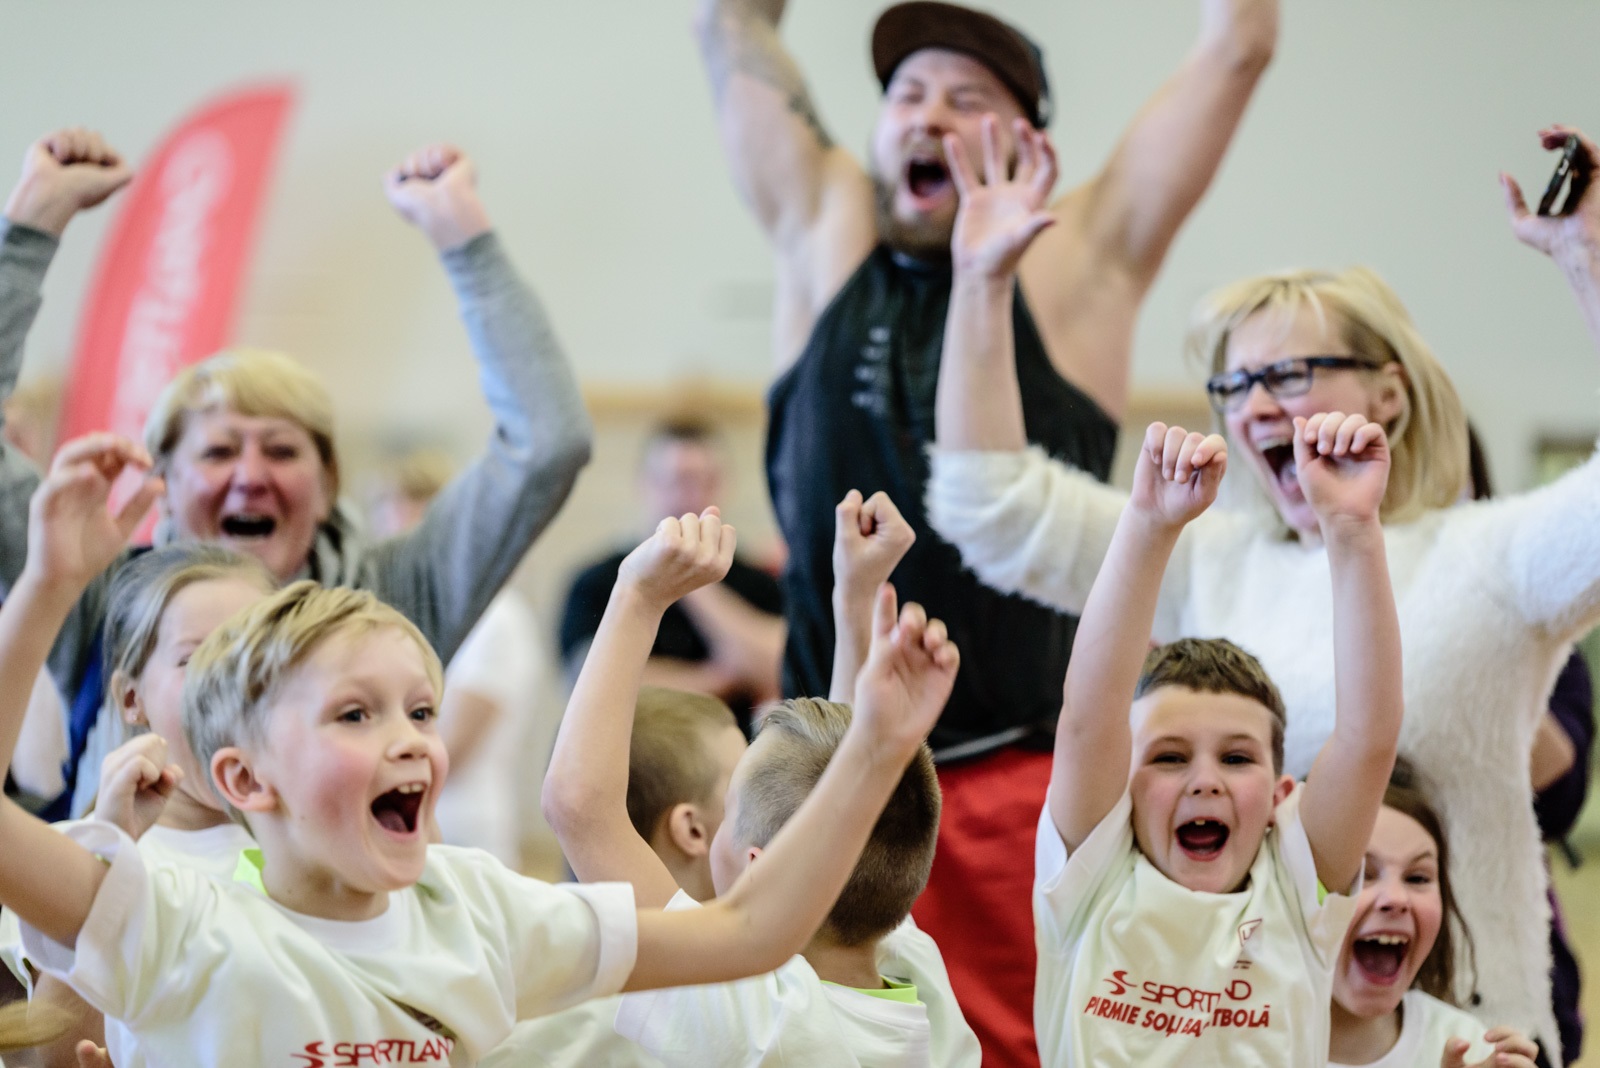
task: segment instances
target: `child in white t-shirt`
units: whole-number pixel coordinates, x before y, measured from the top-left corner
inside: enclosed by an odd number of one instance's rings
[[[1223,640],[1182,640],[1145,655],[1163,573],[1185,525],[1212,503],[1227,458],[1223,439],[1152,424],[1136,462],[1133,491],[1082,615],[1066,679],[1049,793],[1040,824],[1034,901],[1039,953],[1035,1030],[1046,1066],[1315,1065],[1327,1062],[1331,975],[1353,907],[1363,855],[1393,762],[1402,711],[1399,631],[1378,516],[1390,466],[1386,438],[1379,425],[1334,413],[1296,420],[1293,441],[1300,488],[1319,518],[1334,588],[1337,723],[1303,786],[1281,773],[1284,705],[1255,658]]]
[[[269,596],[207,637],[189,660],[183,723],[194,754],[220,797],[253,831],[263,858],[261,889],[213,880],[187,869],[146,865],[125,832],[95,820],[54,831],[7,800],[0,802],[0,901],[21,917],[28,957],[131,1030],[135,1044],[122,1065],[352,1062],[468,1065],[502,1040],[514,1021],[622,990],[730,980],[771,970],[807,943],[843,886],[875,820],[938,713],[923,691],[950,683],[958,657],[941,632],[910,618],[885,636],[882,671],[899,688],[856,719],[821,784],[767,851],[763,877],[741,880],[725,897],[687,914],[636,909],[628,886],[554,887],[517,876],[482,852],[427,845],[433,805],[447,762],[433,724],[441,666],[414,625],[367,593],[300,582]],[[149,467],[148,454],[126,439],[96,435],[65,445],[35,499],[28,561],[0,613],[0,751],[12,746],[26,692],[63,620],[90,578],[107,565],[162,486],[152,476],[115,516],[106,509],[111,483],[124,469]],[[138,813],[152,823],[172,777],[163,769]],[[59,522],[73,537],[46,535]]]
[[[615,1027],[667,1064],[699,1067],[755,1065],[978,1065],[978,1044],[955,1003],[937,946],[909,920],[909,909],[925,883],[936,839],[939,796],[930,758],[924,749],[905,774],[826,923],[798,957],[760,979],[625,996]],[[697,906],[627,818],[625,748],[636,694],[660,618],[669,606],[692,590],[721,579],[731,561],[731,546],[717,556],[690,551],[721,523],[714,510],[661,523],[655,535],[626,559],[572,695],[545,786],[545,811],[581,879],[630,879],[643,902],[665,905],[669,911],[693,911]],[[709,846],[711,876],[719,890],[741,877],[776,878],[769,870],[772,836],[791,826],[797,808],[831,786],[821,777],[837,763],[853,717],[843,704],[797,698],[766,709],[757,735],[727,785],[722,821]],[[935,716],[954,677],[943,665],[919,678],[896,670],[890,644],[897,624],[893,590],[880,585],[910,542],[908,527],[882,494],[866,504],[854,493],[840,507],[837,562],[854,568],[858,583],[842,582],[835,601],[876,611],[871,623],[855,628],[871,638],[855,688],[855,716],[876,715],[876,705],[908,683]],[[898,619],[936,645],[943,642],[943,626],[909,604]]]
[[[1441,819],[1421,789],[1415,770],[1402,758],[1397,761],[1365,855],[1363,885],[1334,976],[1331,1021],[1330,1068],[1459,1068],[1470,1065],[1534,1068],[1538,1048],[1523,1034],[1511,1028],[1486,1029],[1477,1018],[1455,1006],[1455,938],[1471,939],[1451,892],[1446,842]]]
[[[639,692],[629,744],[626,810],[630,822],[686,893],[701,903],[716,897],[709,860],[710,845],[723,820],[723,794],[747,745],[730,706],[712,695],[646,686]],[[553,1015],[519,1023],[506,1041],[483,1059],[483,1068],[589,1068],[598,1064],[613,1068],[656,1068],[662,1063],[637,1043],[618,1034],[613,1025],[622,999],[605,997]]]
[[[139,851],[148,864],[178,864],[224,880],[232,877],[241,852],[255,843],[243,826],[231,820],[205,782],[184,739],[181,722],[184,667],[195,646],[224,620],[268,594],[276,585],[260,561],[217,546],[189,543],[170,545],[141,554],[120,566],[109,592],[103,641],[107,677],[106,700],[133,737],[107,756],[101,767],[98,817],[124,826],[122,813],[104,807],[115,798],[122,808],[134,796],[130,778],[171,761],[183,773],[156,822],[138,841]],[[104,1030],[99,1016],[61,982],[45,977],[33,988],[34,973],[22,959],[20,930],[12,912],[0,913],[0,957],[33,995],[63,1010],[47,1016],[56,1026],[35,1028],[29,1044],[49,1044],[46,1058],[62,1056],[83,1038],[106,1044],[115,1059],[122,1037],[114,1022]]]

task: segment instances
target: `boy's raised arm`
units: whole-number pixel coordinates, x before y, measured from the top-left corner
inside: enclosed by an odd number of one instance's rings
[[[32,687],[60,627],[87,583],[113,561],[162,488],[159,479],[149,478],[115,515],[107,510],[111,484],[128,467],[148,469],[150,462],[145,450],[125,439],[96,433],[63,445],[30,505],[29,556],[0,613],[0,766],[9,765]],[[0,901],[23,921],[59,943],[74,944],[104,877],[105,866],[91,854],[9,800],[0,798]]]
[[[1334,412],[1296,420],[1295,449],[1299,480],[1306,498],[1317,514],[1328,556],[1333,591],[1336,723],[1307,777],[1299,812],[1323,886],[1342,893],[1356,880],[1394,762],[1403,710],[1400,630],[1379,517],[1391,459],[1383,428],[1361,416]]]
[[[870,653],[873,607],[883,585],[914,542],[917,535],[885,492],[879,491],[864,501],[859,491],[851,489],[836,508],[836,534],[833,552],[834,587],[832,596],[836,638],[829,696],[832,701],[847,703],[853,700],[857,678]]]
[[[736,535],[733,527],[724,525],[715,507],[700,515],[663,519],[654,534],[624,559],[605,612],[566,708],[542,791],[543,809],[575,874],[583,882],[622,881],[633,884],[638,904],[661,909],[680,889],[668,869],[632,825],[626,808],[631,736],[639,687],[664,612],[690,591],[723,580],[731,565]]]
[[[1066,676],[1048,799],[1051,817],[1068,851],[1075,850],[1113,809],[1127,787],[1132,751],[1129,711],[1149,645],[1163,575],[1184,526],[1213,503],[1227,460],[1224,440],[1154,423],[1148,429],[1136,464],[1132,495],[1115,531],[1107,558],[1093,585],[1080,621]]]
[[[775,969],[801,950],[824,921],[846,883],[883,808],[947,701],[960,658],[941,621],[928,621],[919,605],[908,604],[896,620],[887,588],[875,606],[872,649],[857,686],[854,718],[841,744],[809,796],[727,895],[699,910],[639,913],[637,961],[626,990],[727,981]]]

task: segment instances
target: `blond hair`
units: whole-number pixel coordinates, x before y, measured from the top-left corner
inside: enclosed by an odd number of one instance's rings
[[[41,998],[28,1001],[17,1001],[0,1006],[0,1054],[8,1054],[56,1042],[67,1035],[81,1017]]]
[[[714,696],[660,687],[642,686],[638,695],[630,744],[626,806],[631,823],[642,838],[649,842],[673,808],[682,803],[704,804],[722,799],[714,796],[719,772],[707,745],[715,732],[738,728],[736,717],[727,704]]]
[[[180,372],[159,395],[146,421],[143,439],[158,472],[164,472],[186,428],[189,414],[227,408],[245,416],[282,418],[302,426],[312,438],[330,482],[330,497],[338,494],[339,475],[334,439],[333,403],[325,387],[313,374],[287,355],[265,350],[238,348],[222,351]]]
[[[266,714],[286,680],[325,642],[347,634],[363,635],[379,629],[397,629],[415,641],[436,694],[442,690],[442,667],[435,652],[413,622],[366,591],[340,587],[325,588],[307,579],[283,588],[217,629],[196,649],[189,662],[183,696],[183,726],[200,768],[207,770],[219,749],[242,744],[261,744],[266,734]],[[229,806],[230,815],[240,816]]]
[[[1388,486],[1380,513],[1385,522],[1404,522],[1457,502],[1468,472],[1466,416],[1458,395],[1446,371],[1421,336],[1399,298],[1385,281],[1369,268],[1357,267],[1338,272],[1290,271],[1247,278],[1221,288],[1202,300],[1194,313],[1185,347],[1215,375],[1226,370],[1228,346],[1233,332],[1250,317],[1262,312],[1282,316],[1287,331],[1289,318],[1305,308],[1313,312],[1330,336],[1337,336],[1355,357],[1376,367],[1398,363],[1403,386],[1404,408],[1386,429],[1392,458]]]
[[[264,595],[275,589],[277,582],[258,559],[219,546],[199,543],[176,543],[134,556],[118,569],[110,584],[104,629],[104,678],[108,681],[104,703],[111,714],[121,720],[116,681],[119,674],[131,680],[138,680],[157,646],[161,621],[173,600],[187,587],[209,581],[232,579],[256,583]],[[124,724],[124,739],[145,731]]]
[[[926,884],[932,865],[942,800],[930,750],[923,744],[911,762],[878,819],[848,881],[821,930],[843,947],[864,945],[886,935],[903,921]],[[852,715],[849,706],[814,698],[793,698],[768,707],[760,719],[759,737],[769,739],[765,745],[753,748],[748,759],[759,763],[743,774],[733,831],[740,844],[765,847],[810,794],[846,734]]]

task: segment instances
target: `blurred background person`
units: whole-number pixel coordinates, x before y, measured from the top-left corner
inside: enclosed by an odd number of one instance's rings
[[[645,684],[714,695],[730,704],[748,734],[751,709],[778,696],[785,630],[781,592],[773,576],[736,557],[725,581],[696,591],[668,610],[662,622],[644,678]],[[666,421],[648,433],[640,457],[636,486],[643,519],[652,526],[664,517],[696,513],[724,501],[727,466],[724,443],[712,424],[687,416]],[[575,678],[600,622],[626,551],[620,548],[580,572],[570,588],[561,622],[560,645],[568,680]]]

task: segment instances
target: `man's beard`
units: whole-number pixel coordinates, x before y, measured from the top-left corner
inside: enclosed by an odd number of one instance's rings
[[[874,194],[874,207],[879,237],[890,249],[924,261],[948,261],[950,257],[950,245],[953,234],[954,219],[930,218],[909,222],[894,216],[893,207],[896,186],[875,171],[871,176]]]

